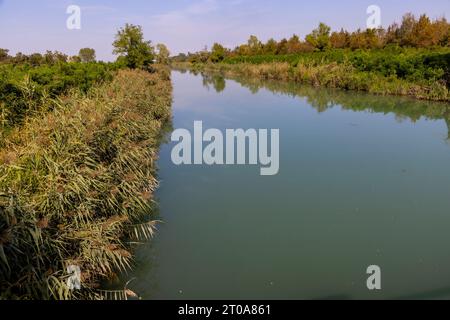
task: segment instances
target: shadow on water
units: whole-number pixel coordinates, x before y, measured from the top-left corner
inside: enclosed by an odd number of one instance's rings
[[[350,92],[338,89],[322,88],[313,87],[308,85],[303,85],[293,82],[255,79],[257,78],[225,76],[218,72],[203,72],[188,70],[193,75],[201,75],[203,79],[203,84],[207,89],[213,88],[219,93],[223,91],[226,87],[226,78],[235,81],[243,87],[248,89],[252,94],[256,94],[261,90],[267,90],[273,93],[285,95],[296,98],[305,99],[314,108],[320,113],[328,110],[334,107],[339,106],[346,110],[372,112],[370,113],[394,114],[399,122],[405,120],[409,120],[415,122],[423,118],[434,120],[445,120],[448,130],[448,139],[450,142],[450,104],[439,102],[433,102],[415,99],[410,97],[388,96],[383,96],[354,91]]]

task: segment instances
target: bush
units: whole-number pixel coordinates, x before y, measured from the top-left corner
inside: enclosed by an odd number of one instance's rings
[[[86,93],[93,85],[102,82],[109,82],[112,78],[112,72],[120,67],[116,64],[98,63],[59,63],[51,65],[44,65],[33,67],[28,64],[17,65],[7,64],[0,65],[0,105],[1,109],[0,120],[3,129],[9,126],[13,126],[22,122],[26,116],[33,112],[41,111],[42,109],[49,108],[51,109],[53,104],[52,100],[61,95],[67,93],[72,88],[78,89],[82,92]]]
[[[418,49],[395,47],[388,47],[387,49],[359,50],[352,51],[347,49],[340,49],[330,50],[323,52],[316,52],[286,55],[267,55],[245,56],[231,57],[224,60],[225,64],[236,64],[245,63],[254,64],[277,63],[288,63],[294,67],[300,64],[321,65],[335,62],[340,64],[345,63],[349,63],[359,71],[368,72],[373,72],[387,77],[395,75],[399,78],[416,81],[421,79],[430,80],[445,80],[448,85],[450,65],[450,53],[448,49],[443,48],[434,50],[428,49]]]

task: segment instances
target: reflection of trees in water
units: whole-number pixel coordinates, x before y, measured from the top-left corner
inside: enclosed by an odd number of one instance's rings
[[[215,74],[201,73],[203,80],[203,86],[204,86],[209,89],[211,85],[217,93],[219,93],[225,90],[226,86],[226,82],[225,78],[221,75],[219,74]]]
[[[336,106],[340,106],[345,110],[361,111],[386,114],[393,113],[398,121],[408,120],[415,122],[422,118],[438,120],[442,119],[446,122],[448,130],[448,138],[450,142],[450,104],[438,102],[433,102],[414,99],[409,97],[389,96],[383,96],[354,91],[351,92],[338,89],[320,88],[300,84],[293,82],[276,81],[266,80],[244,77],[235,77],[227,75],[227,77],[237,82],[248,89],[254,94],[258,93],[260,89],[265,89],[272,92],[305,99],[314,108],[319,112],[323,112]],[[201,72],[190,71],[195,75],[202,74],[204,85],[208,87],[212,85],[217,92],[223,91],[226,86],[226,81],[224,76],[217,72]]]
[[[450,141],[450,117],[446,117],[448,118],[445,118],[445,121],[447,125],[448,131],[448,135],[447,140]]]

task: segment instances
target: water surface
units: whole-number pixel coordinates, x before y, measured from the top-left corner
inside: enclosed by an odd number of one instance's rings
[[[263,82],[246,79],[226,80],[218,75],[197,75],[174,71],[174,127],[192,130],[194,120],[202,120],[205,128],[257,128],[280,128],[280,173],[270,177],[259,176],[259,166],[174,166],[169,155],[174,144],[163,145],[159,162],[161,185],[157,195],[160,206],[160,217],[163,221],[155,241],[138,249],[137,269],[129,277],[137,277],[132,288],[146,299],[315,299],[319,298],[368,299],[391,298],[450,298],[450,149],[448,125],[450,114],[445,105],[395,97],[385,97],[312,88],[289,83]],[[372,292],[366,288],[366,270],[369,265],[379,265],[382,270],[382,291]]]

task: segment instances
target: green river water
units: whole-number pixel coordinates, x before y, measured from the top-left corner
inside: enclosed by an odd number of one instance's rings
[[[159,163],[160,188],[157,193],[161,223],[155,240],[137,250],[136,269],[125,278],[135,278],[130,287],[145,299],[319,299],[328,298],[351,299],[450,298],[450,112],[448,105],[395,97],[383,97],[351,92],[313,88],[290,83],[264,82],[247,79],[225,79],[219,75],[205,75],[173,70],[174,98],[174,127],[192,130],[194,121],[202,121],[205,128],[280,129],[280,170],[277,176],[260,176],[258,166],[175,166],[171,160],[172,142],[162,147]],[[382,290],[368,291],[366,268],[371,265],[379,265],[382,272]]]

